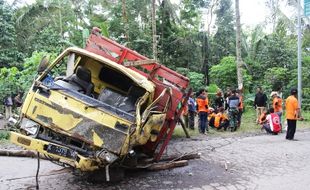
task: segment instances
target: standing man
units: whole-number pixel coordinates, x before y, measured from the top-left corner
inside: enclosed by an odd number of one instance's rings
[[[218,111],[222,106],[224,109],[224,99],[222,95],[222,93],[219,89],[216,94],[215,103],[214,101],[215,105],[215,109]]]
[[[12,96],[10,93],[4,100],[5,112],[7,121],[10,117],[12,117],[12,111],[13,101]]]
[[[303,120],[300,113],[300,109],[297,98],[297,90],[298,89],[295,88],[291,89],[291,94],[286,100],[286,116],[288,128],[287,129],[286,139],[289,140],[294,140],[294,136],[296,129],[297,118],[298,119]]]
[[[237,116],[238,128],[239,128],[241,124],[241,119],[243,112],[243,95],[242,97],[243,89],[241,88],[239,89],[237,89],[237,94],[236,94],[239,98],[240,103],[239,101],[238,112],[238,118]]]
[[[206,131],[208,131],[208,119],[207,121],[208,115],[208,96],[207,91],[204,89],[200,89],[199,91],[199,95],[196,100],[197,104],[199,119],[200,120],[199,125],[199,132],[203,134],[205,134]]]
[[[188,124],[190,129],[194,130],[195,123],[196,105],[195,107],[194,93],[192,92],[188,100],[188,115],[189,119],[188,122],[189,122]]]
[[[267,99],[267,98],[266,94],[264,94],[261,87],[258,87],[257,89],[257,93],[256,93],[254,102],[254,106],[256,109],[257,114],[256,115],[257,117],[256,122],[258,125],[259,119],[260,117],[263,112],[266,111]]]
[[[232,90],[232,94],[231,95],[228,99],[229,113],[229,118],[231,130],[231,132],[236,131],[238,126],[238,116],[239,112],[238,108],[240,105],[240,99],[236,94],[236,89]]]

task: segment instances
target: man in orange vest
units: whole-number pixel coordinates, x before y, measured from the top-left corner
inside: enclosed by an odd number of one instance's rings
[[[289,140],[295,140],[294,138],[295,130],[296,132],[296,127],[297,119],[303,120],[303,119],[300,113],[300,109],[297,98],[297,90],[298,89],[294,88],[292,89],[291,90],[291,94],[286,100],[286,105],[285,103],[286,111],[286,116],[288,128],[287,129],[286,139]]]
[[[200,89],[199,91],[199,95],[196,100],[197,104],[197,109],[199,117],[199,131],[200,133],[205,134],[206,131],[208,131],[208,122],[207,117],[208,119],[208,95],[206,90],[204,89]]]
[[[239,102],[238,111],[237,122],[238,126],[237,127],[239,128],[241,124],[241,119],[243,112],[243,95],[242,97],[243,89],[242,88],[235,90],[237,91],[237,95],[239,98],[240,104]]]
[[[282,112],[282,99],[279,97],[277,92],[271,92],[271,96],[273,99],[273,104],[274,112],[278,114],[281,120]]]
[[[224,110],[225,111],[223,107],[221,107],[220,106],[219,111],[216,115],[214,121],[214,127],[218,129],[216,130],[219,130],[223,128],[224,128],[224,131],[226,131],[228,126],[229,126],[229,121],[228,117],[224,114]]]

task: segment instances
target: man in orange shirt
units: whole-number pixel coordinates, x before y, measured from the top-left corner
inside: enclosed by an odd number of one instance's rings
[[[279,97],[277,92],[271,92],[271,96],[273,100],[273,105],[274,113],[278,114],[278,115],[280,119],[280,123],[281,123],[282,111],[283,113],[282,108],[282,99]]]
[[[207,95],[208,95],[206,90],[204,89],[200,89],[199,91],[199,95],[196,100],[197,104],[198,113],[199,117],[199,132],[203,134],[205,134],[205,131],[208,131],[208,119],[207,121],[208,115],[208,99]]]
[[[297,90],[298,89],[294,88],[292,89],[291,90],[291,94],[286,100],[286,116],[288,128],[287,129],[286,139],[289,140],[294,140],[294,136],[296,129],[296,124],[297,119],[303,119],[300,114],[300,108],[298,104],[297,95]]]

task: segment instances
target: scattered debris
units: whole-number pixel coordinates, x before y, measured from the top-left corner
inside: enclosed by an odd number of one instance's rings
[[[155,163],[148,167],[146,169],[154,171],[159,170],[172,169],[170,168],[180,167],[188,165],[188,160],[179,160],[181,161],[176,161],[161,163]]]

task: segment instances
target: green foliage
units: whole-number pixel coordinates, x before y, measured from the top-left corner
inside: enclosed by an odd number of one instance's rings
[[[12,8],[7,5],[4,1],[0,0],[0,32],[1,36],[0,41],[0,69],[1,67],[14,66],[18,66],[18,63],[22,60],[23,56],[23,54],[17,51],[16,40],[16,34],[14,26],[15,22]]]
[[[208,91],[208,93],[212,93],[213,94],[217,93],[217,92],[220,88],[215,84],[210,84],[207,89]]]
[[[196,91],[204,87],[204,75],[200,73],[194,72],[190,72],[189,71],[188,76],[190,80],[190,86],[194,89],[192,90]]]
[[[236,37],[234,27],[234,10],[232,6],[232,1],[230,0],[220,0],[219,2],[219,6],[215,12],[216,16],[216,21],[217,31],[211,41],[211,48],[212,46],[211,55],[211,63],[214,64],[218,64],[223,57],[226,56],[231,56],[235,55],[235,50],[236,44],[235,46]]]
[[[181,74],[188,77],[190,81],[190,86],[193,90],[194,91],[198,91],[200,89],[205,87],[204,84],[204,76],[203,74],[192,71],[189,70],[191,69],[181,67],[177,67],[179,68],[176,68],[176,71]]]
[[[18,92],[27,92],[29,88],[33,82],[37,73],[37,68],[40,62],[44,55],[48,55],[47,54],[46,52],[34,52],[32,56],[32,57],[26,59],[22,70],[21,68],[21,72],[17,67],[5,68],[0,69],[0,100],[3,100],[7,95],[11,94],[15,94]],[[55,59],[55,54],[51,54],[53,55],[50,55],[51,59]]]
[[[294,61],[296,58],[296,44],[289,41],[291,40],[283,38],[275,34],[271,34],[273,35],[266,36],[264,40],[263,41],[264,45],[258,50],[257,57],[258,61],[261,63],[261,67],[264,71],[267,68],[278,67],[282,67],[290,69],[294,68],[295,63]]]
[[[218,85],[221,89],[232,88],[237,88],[237,77],[236,62],[235,57],[229,56],[228,57],[224,57],[218,65],[212,66],[210,73],[211,79],[212,82]],[[244,88],[247,89],[251,86],[252,77],[248,74],[246,70],[243,70]]]
[[[232,87],[236,88],[237,84],[236,69],[236,62],[235,57],[229,56],[228,57],[224,57],[218,65],[212,66],[210,74],[212,82],[218,84],[221,88],[225,89],[228,87]]]
[[[264,78],[264,81],[266,81],[264,84],[264,88],[266,89],[270,89],[273,91],[275,91],[284,86],[287,84],[288,84],[290,78],[289,73],[287,68],[278,67],[274,67],[266,70]]]
[[[144,0],[137,3],[133,0],[128,0],[123,8],[123,1],[118,1],[115,5],[111,7],[111,11],[109,23],[109,35],[120,43],[125,45],[130,48],[135,50],[140,53],[148,57],[152,57],[152,33],[150,25],[151,23],[151,14],[147,14],[151,12],[151,5],[149,1]],[[122,9],[125,8],[125,10]]]

